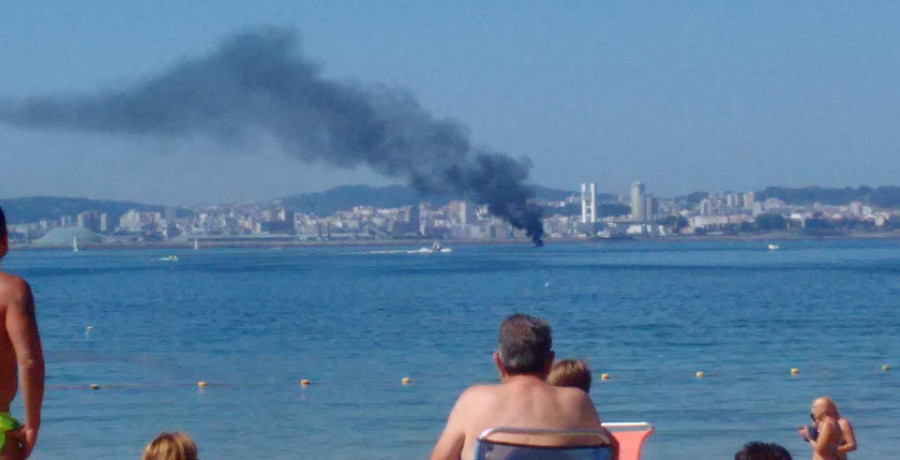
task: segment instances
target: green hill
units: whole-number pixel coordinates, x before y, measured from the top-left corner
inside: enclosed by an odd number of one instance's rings
[[[156,205],[149,205],[126,201],[96,200],[84,198],[53,197],[38,196],[34,197],[12,198],[0,199],[0,204],[3,208],[9,224],[33,223],[43,220],[57,220],[64,216],[70,216],[74,219],[77,214],[87,211],[96,211],[107,214],[111,222],[117,222],[120,217],[131,209],[144,212],[164,212],[165,207]],[[177,209],[178,215],[182,216],[191,212],[183,209]]]
[[[762,191],[757,192],[756,199],[761,200],[768,198],[776,198],[793,205],[811,205],[817,202],[828,205],[846,205],[854,201],[858,201],[883,208],[900,208],[900,187],[894,186],[884,186],[875,188],[867,186],[860,186],[856,188],[851,187],[839,188],[809,187],[799,188],[769,187]]]
[[[381,187],[374,187],[363,185],[353,185],[336,187],[325,191],[287,196],[282,199],[282,204],[286,207],[298,212],[310,213],[320,215],[329,215],[335,212],[351,209],[355,206],[372,206],[382,208],[392,208],[418,204],[422,202],[430,202],[437,206],[442,206],[451,201],[461,199],[461,195],[453,194],[420,194],[410,187],[397,185]],[[558,201],[574,194],[573,192],[537,186],[534,188],[537,199]],[[615,199],[615,195],[605,194],[598,194],[598,199],[602,200]]]

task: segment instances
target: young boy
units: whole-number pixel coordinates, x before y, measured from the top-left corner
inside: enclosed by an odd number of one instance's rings
[[[547,378],[548,383],[555,386],[570,387],[580,388],[588,394],[590,390],[592,377],[591,372],[585,361],[581,360],[567,359],[555,361],[552,367],[550,373]]]
[[[44,363],[40,339],[36,323],[34,302],[29,285],[21,278],[0,271],[0,344],[0,459],[21,459],[29,456],[36,442],[41,420],[41,410],[44,388]],[[21,424],[9,414],[10,405],[17,392],[17,384],[21,388],[26,422]],[[0,260],[6,255],[8,250],[8,233],[2,208],[0,208]]]

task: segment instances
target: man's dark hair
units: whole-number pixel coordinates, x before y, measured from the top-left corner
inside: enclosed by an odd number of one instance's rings
[[[765,443],[758,441],[754,441],[744,445],[742,449],[735,454],[734,459],[737,460],[792,460],[790,453],[783,447],[774,443]]]
[[[550,325],[543,319],[521,314],[514,314],[503,321],[500,326],[498,353],[501,362],[509,375],[528,374],[542,375],[546,371],[548,362],[552,360],[552,342]]]
[[[0,206],[0,238],[1,238],[7,235],[7,231],[5,215],[3,211],[2,206]]]

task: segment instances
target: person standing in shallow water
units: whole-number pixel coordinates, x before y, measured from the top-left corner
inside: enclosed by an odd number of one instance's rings
[[[0,330],[0,432],[0,460],[24,459],[30,455],[36,443],[41,420],[41,410],[44,388],[44,363],[41,344],[36,321],[34,301],[30,287],[23,279],[0,271],[0,316],[3,326]],[[10,405],[17,392],[17,385],[21,386],[25,415],[24,426],[9,414]],[[0,261],[8,253],[8,232],[2,207],[0,209]]]
[[[830,397],[824,396],[822,398],[825,404],[826,413],[837,420],[840,431],[838,451],[838,458],[841,460],[846,460],[848,452],[856,450],[857,446],[853,428],[849,421],[845,417],[841,416],[834,401]]]
[[[810,415],[814,422],[817,433],[818,434],[812,437],[808,427],[803,426],[798,429],[800,436],[809,444],[812,449],[812,460],[839,460],[838,446],[840,445],[841,433],[837,418],[830,414],[828,402],[830,399],[826,397],[819,397],[814,400],[811,407]]]

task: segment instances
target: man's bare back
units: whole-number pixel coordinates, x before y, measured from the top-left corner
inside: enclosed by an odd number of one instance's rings
[[[505,427],[551,429],[565,430],[570,429],[601,429],[600,421],[590,397],[580,389],[551,386],[538,377],[526,375],[506,377],[503,384],[473,386],[463,392],[451,412],[445,431],[434,450],[431,458],[457,458],[472,459],[475,441],[480,433],[491,427]],[[545,445],[552,445],[554,439],[543,439],[538,442]],[[522,437],[517,437],[514,441],[523,442]]]
[[[44,387],[44,364],[41,344],[36,322],[34,301],[30,287],[23,279],[0,271],[0,318],[3,326],[0,330],[0,425],[4,429],[0,432],[0,436],[4,436],[0,456],[0,460],[25,458],[31,453],[37,438],[41,420],[41,409]],[[8,412],[21,382],[22,398],[25,411],[25,423],[20,427]],[[8,240],[3,213],[0,208],[0,260],[6,255],[8,248]]]
[[[496,385],[479,385],[468,388],[461,394],[450,413],[447,423],[431,455],[431,459],[472,459],[477,438],[485,429],[498,427],[558,430],[603,430],[592,401],[586,392],[576,388],[552,386],[545,381],[554,361],[550,326],[544,319],[516,313],[501,322],[498,350],[493,353],[493,361],[499,372],[502,384]],[[515,435],[515,439],[491,437],[495,441],[507,441],[535,445],[587,445],[584,439],[567,437],[529,436]],[[615,456],[617,450],[616,440],[610,438]]]

